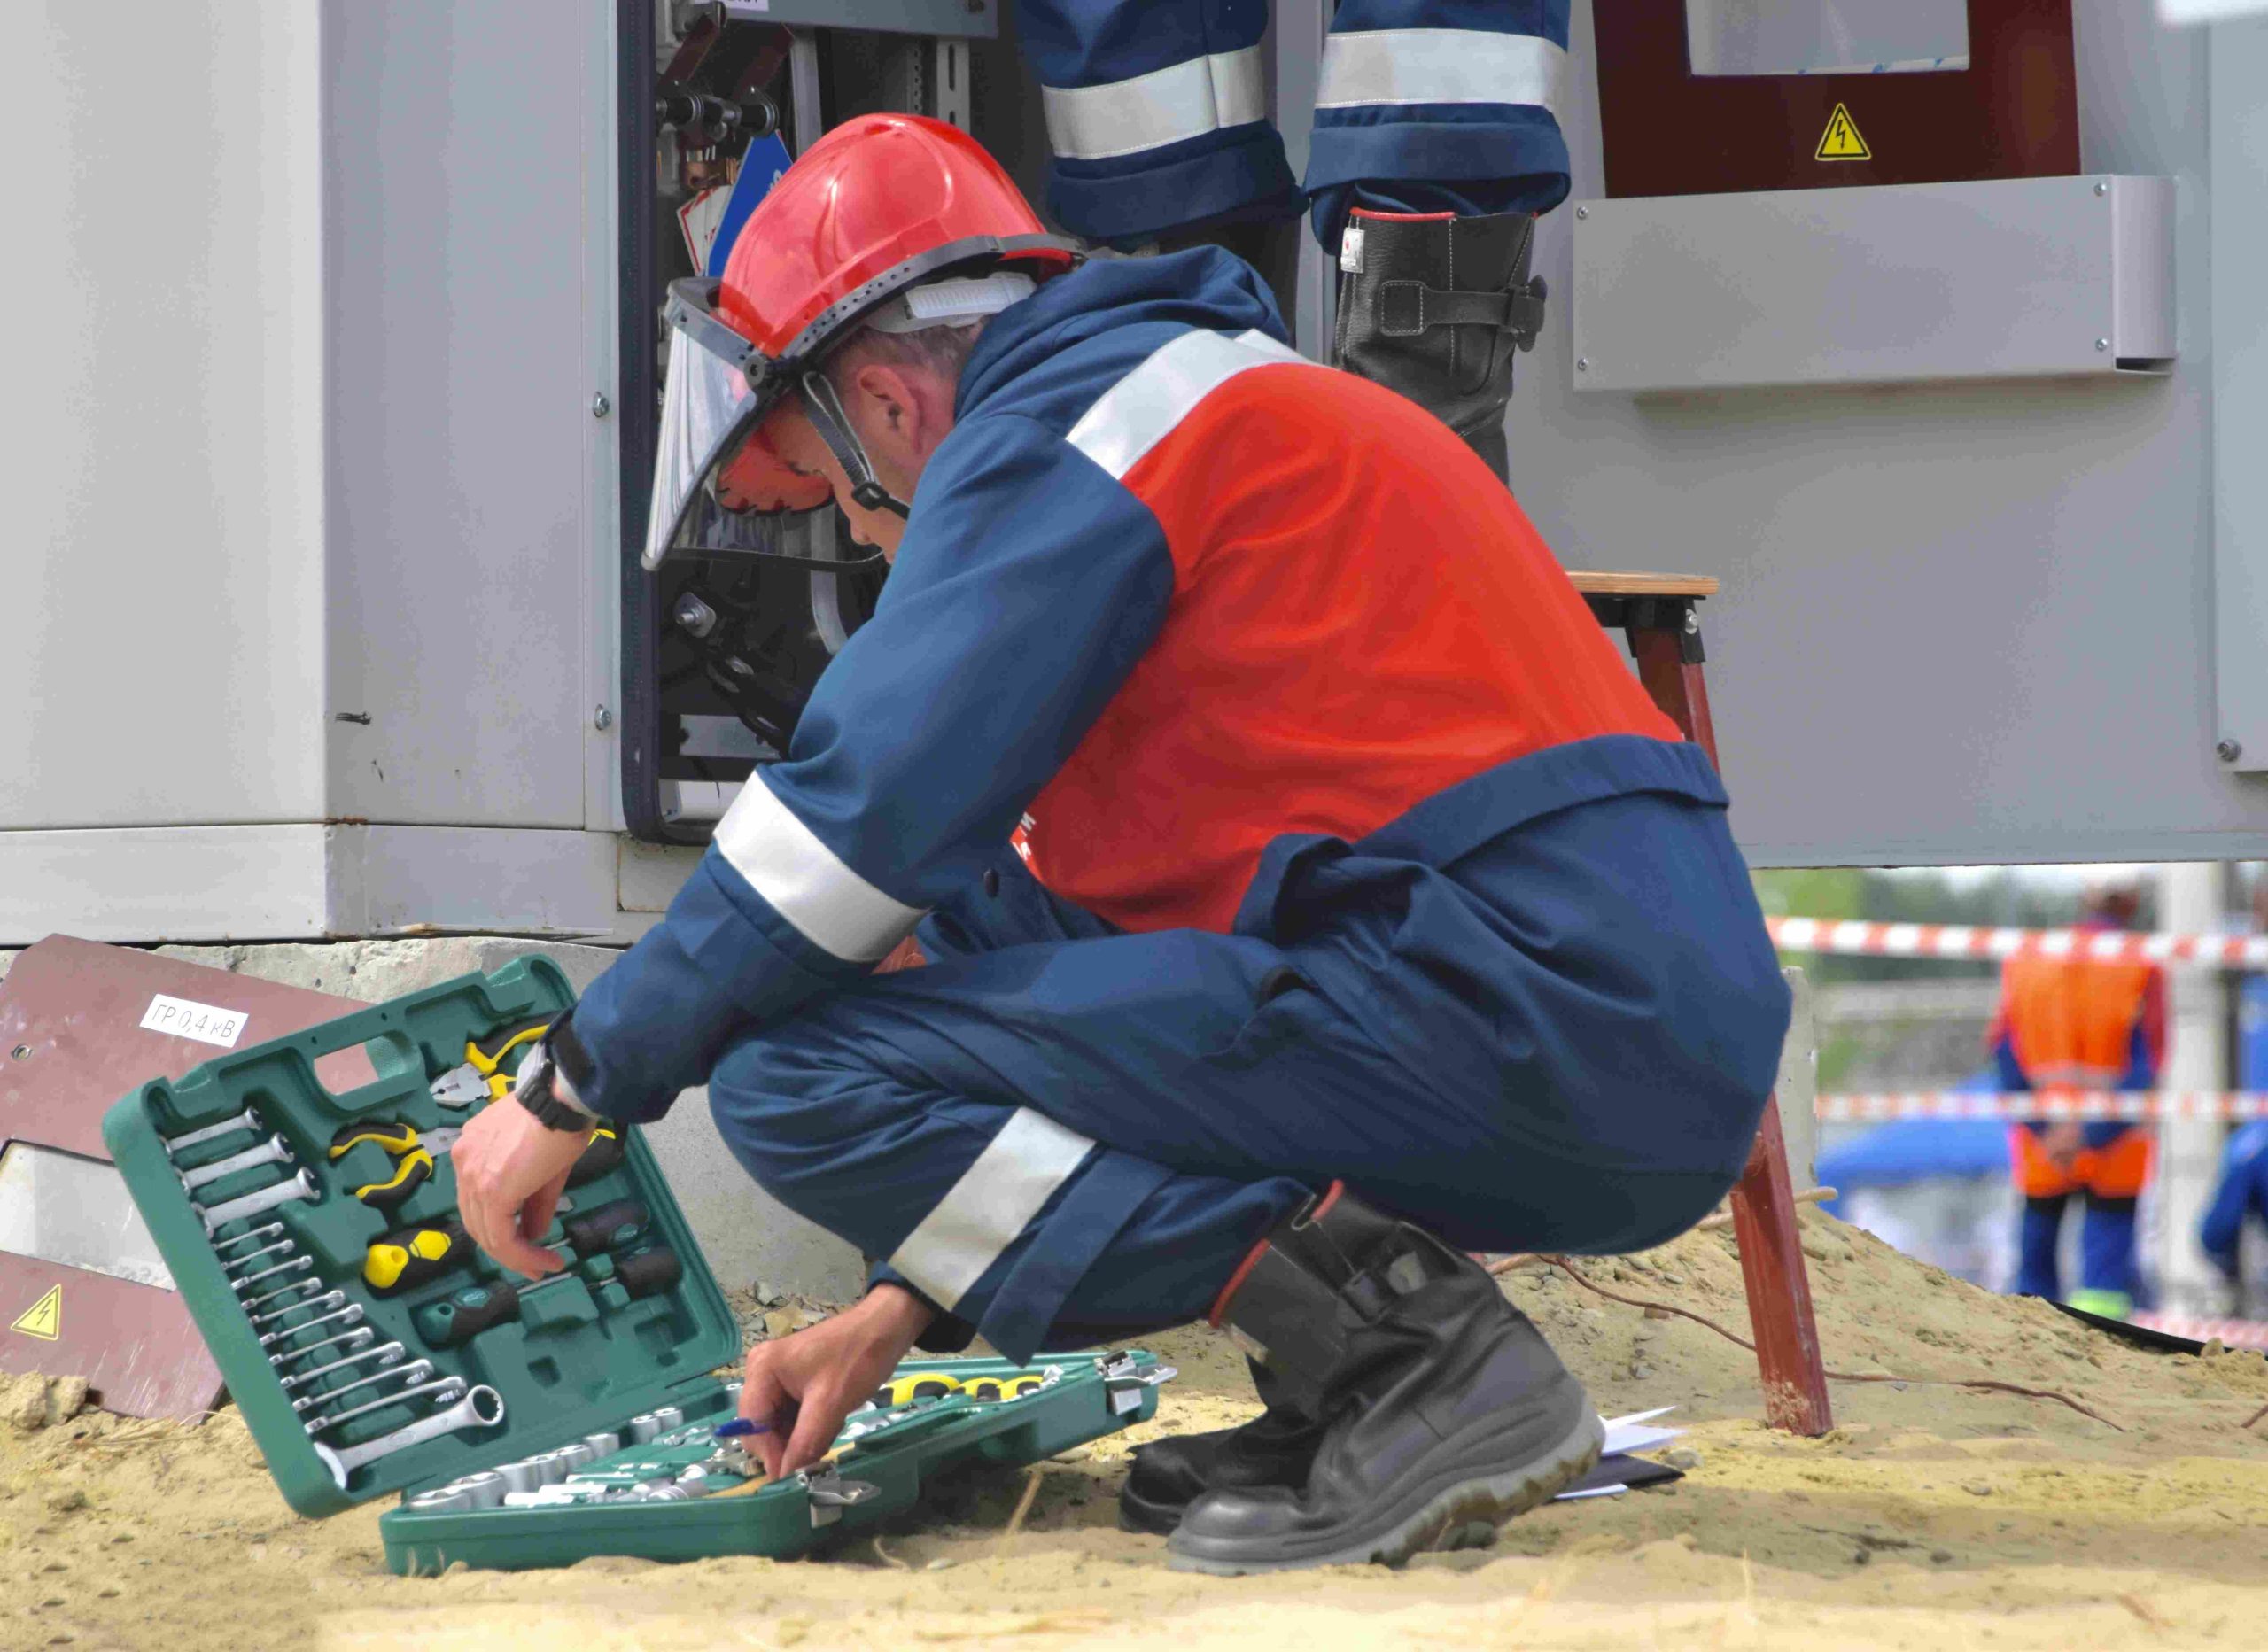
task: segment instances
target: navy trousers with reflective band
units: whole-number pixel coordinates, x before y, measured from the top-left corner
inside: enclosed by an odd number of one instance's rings
[[[874,1256],[1010,1355],[1122,1338],[1201,1315],[1251,1244],[1308,1194],[1336,1178],[1464,1248],[1619,1252],[1665,1241],[1707,1212],[1736,1179],[1775,1070],[1789,1001],[1720,806],[1659,792],[1581,803],[1526,822],[1437,867],[1392,858],[1395,831],[1441,799],[1363,842],[1287,856],[1265,901],[1270,935],[1181,931],[1123,935],[1045,895],[1004,849],[995,896],[976,888],[923,928],[938,961],[832,994],[787,1024],[731,1046],[711,1076],[711,1104],[726,1142],[773,1197]]]
[[[1021,51],[1041,88],[1052,156],[1047,205],[1065,227],[1093,239],[1126,243],[1217,219],[1293,210],[1299,198],[1279,136],[1267,118],[1266,0],[1016,0]],[[1317,237],[1334,252],[1353,190],[1367,180],[1382,200],[1410,211],[1547,211],[1567,193],[1569,162],[1558,120],[1567,86],[1568,0],[1341,0],[1325,43],[1304,189],[1314,202]]]

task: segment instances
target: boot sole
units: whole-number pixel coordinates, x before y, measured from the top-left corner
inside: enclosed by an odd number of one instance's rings
[[[1132,1494],[1123,1486],[1120,1493],[1117,1516],[1120,1530],[1132,1533],[1169,1537],[1178,1526],[1188,1502],[1161,1503]]]
[[[1556,1448],[1525,1464],[1481,1475],[1452,1478],[1421,1495],[1418,1508],[1350,1543],[1331,1550],[1288,1557],[1251,1557],[1186,1552],[1177,1547],[1169,1548],[1169,1569],[1220,1576],[1239,1576],[1329,1565],[1373,1563],[1398,1568],[1415,1554],[1435,1548],[1476,1547],[1491,1540],[1501,1525],[1552,1499],[1597,1463],[1604,1441],[1604,1425],[1587,1404],[1578,1426]]]

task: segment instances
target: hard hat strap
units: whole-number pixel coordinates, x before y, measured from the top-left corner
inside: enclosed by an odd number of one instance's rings
[[[889,493],[878,480],[866,451],[851,428],[833,387],[818,370],[803,373],[796,384],[806,417],[842,467],[850,483],[853,500],[865,510],[889,509],[903,518],[909,515],[910,507]]]

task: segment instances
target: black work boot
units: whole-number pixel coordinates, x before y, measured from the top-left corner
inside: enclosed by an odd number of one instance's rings
[[[1372,1560],[1394,1565],[1426,1548],[1486,1540],[1500,1524],[1555,1496],[1597,1461],[1604,1431],[1583,1389],[1480,1266],[1420,1230],[1374,1211],[1337,1185],[1270,1232],[1214,1315],[1260,1355],[1282,1386],[1283,1402],[1320,1421],[1323,1429],[1304,1485],[1211,1488],[1190,1504],[1169,1543],[1174,1568],[1231,1574]]]
[[[1167,1535],[1177,1525],[1188,1504],[1208,1489],[1303,1484],[1322,1430],[1321,1423],[1283,1402],[1280,1383],[1256,1361],[1250,1366],[1256,1388],[1269,1409],[1237,1428],[1169,1437],[1134,1447],[1129,1473],[1120,1493],[1120,1524],[1124,1530]]]
[[[1341,278],[1332,363],[1402,394],[1442,419],[1502,477],[1509,478],[1504,416],[1511,392],[1514,353],[1533,347],[1543,320],[1544,283],[1529,275],[1535,219],[1526,213],[1478,216],[1380,214],[1357,208],[1349,217],[1340,247]]]

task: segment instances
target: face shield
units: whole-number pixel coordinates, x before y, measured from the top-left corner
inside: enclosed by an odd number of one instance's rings
[[[842,565],[829,543],[822,552],[801,516],[832,505],[831,491],[823,478],[791,469],[765,438],[765,426],[793,381],[764,376],[762,357],[710,310],[715,283],[692,280],[673,283],[667,308],[670,338],[643,563],[650,571],[668,557],[762,557]]]
[[[713,313],[714,282],[687,280],[672,283],[666,312],[670,340],[648,532],[641,562],[649,571],[671,557],[763,557],[842,567],[880,559],[881,554],[838,557],[832,534],[814,533],[809,515],[832,507],[833,491],[826,478],[789,466],[766,437],[775,417],[792,399],[843,469],[859,505],[905,513],[907,507],[883,490],[833,387],[811,361],[774,367]],[[986,319],[1035,291],[1031,278],[1020,273],[996,271],[985,275],[937,280],[892,295],[859,317],[859,325],[893,335],[968,324]],[[850,326],[836,335],[846,339],[859,329]]]

